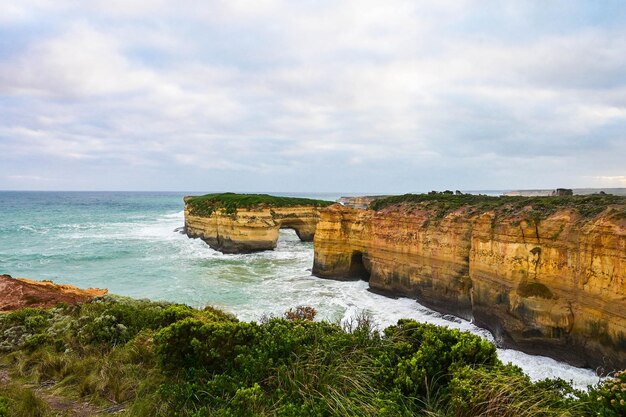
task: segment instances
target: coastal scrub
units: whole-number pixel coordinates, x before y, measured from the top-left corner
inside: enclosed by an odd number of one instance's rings
[[[186,197],[185,201],[190,208],[190,212],[194,215],[211,216],[213,212],[220,210],[225,214],[229,215],[236,214],[238,209],[257,207],[287,207],[302,206],[325,207],[334,203],[331,201],[303,198],[274,196],[266,194],[248,194],[226,193],[216,193],[199,196]]]
[[[624,374],[619,374],[585,393],[574,390],[563,380],[532,381],[515,366],[503,364],[497,359],[495,345],[469,333],[403,319],[381,332],[374,329],[366,316],[347,324],[311,321],[316,311],[302,305],[281,317],[265,318],[258,322],[243,322],[214,308],[196,309],[183,305],[107,296],[79,305],[63,305],[49,309],[24,309],[0,316],[0,378],[6,378],[0,389],[0,416],[42,415],[49,416],[61,415],[52,398],[64,398],[65,404],[85,404],[106,414],[110,409],[123,416],[261,416],[294,417],[345,416],[413,416],[417,415],[466,417],[482,415],[515,416],[619,416],[622,411],[620,400]]]
[[[493,211],[498,215],[511,218],[517,216],[527,220],[536,222],[549,216],[559,210],[570,209],[580,214],[582,218],[593,218],[609,208],[612,217],[619,218],[626,218],[626,197],[606,194],[528,197],[522,196],[496,196],[443,193],[432,192],[427,194],[407,194],[383,198],[375,200],[370,204],[369,208],[378,211],[393,206],[402,206],[408,209],[418,209],[436,212],[438,217],[442,218],[454,211],[464,208],[471,214],[478,214]]]

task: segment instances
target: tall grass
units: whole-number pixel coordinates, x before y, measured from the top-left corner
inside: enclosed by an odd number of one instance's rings
[[[0,387],[0,417],[44,417],[49,415],[51,410],[48,406],[31,388],[15,383],[11,383]]]

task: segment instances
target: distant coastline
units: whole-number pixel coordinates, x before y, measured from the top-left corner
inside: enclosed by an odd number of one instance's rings
[[[615,195],[626,196],[626,188],[573,188],[573,195],[583,195],[598,194],[603,193]],[[549,196],[555,190],[551,189],[529,189],[525,190],[514,190],[503,192],[502,195],[511,196]]]

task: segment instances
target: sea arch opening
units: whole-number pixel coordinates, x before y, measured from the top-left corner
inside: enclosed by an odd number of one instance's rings
[[[279,229],[292,229],[301,241],[306,242],[314,241],[313,240],[315,229],[309,224],[303,221],[298,219],[292,220],[285,220],[280,223]]]
[[[301,241],[294,228],[288,227],[281,227],[278,232],[277,243],[286,244],[284,243],[293,244],[300,243]]]
[[[352,278],[361,279],[359,280],[369,281],[371,273],[371,267],[367,259],[367,255],[360,251],[353,251],[351,255],[350,264],[348,275]]]

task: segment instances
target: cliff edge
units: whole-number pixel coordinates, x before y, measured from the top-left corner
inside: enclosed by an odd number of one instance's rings
[[[14,278],[9,275],[0,275],[0,311],[10,311],[26,307],[53,307],[60,303],[73,304],[86,301],[92,298],[104,295],[108,292],[106,289],[99,289],[95,288],[81,289],[72,285],[56,284],[50,281],[36,281],[23,278]]]
[[[302,198],[279,197],[262,194],[245,194],[223,193],[192,197],[185,197],[185,233],[192,238],[201,238],[214,249],[226,253],[247,253],[257,251],[275,249],[281,227],[294,229],[301,241],[312,241],[319,218],[320,209],[334,203],[327,201]]]
[[[626,198],[614,196],[503,197],[440,195],[397,196],[375,201],[368,210],[351,209],[337,204],[322,211],[315,239],[314,274],[321,277],[344,279],[365,278],[373,290],[413,297],[433,309],[463,317],[491,330],[502,345],[532,353],[552,356],[579,366],[603,367],[607,370],[626,367]]]

